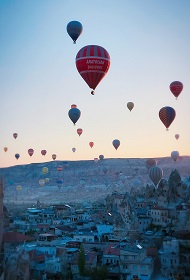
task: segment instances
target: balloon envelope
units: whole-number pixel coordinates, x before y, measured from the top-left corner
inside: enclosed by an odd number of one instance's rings
[[[6,147],[4,147],[4,151],[7,152],[8,150],[8,148]]]
[[[41,150],[41,153],[44,157],[46,155],[47,151],[45,150]]]
[[[31,148],[27,150],[29,151],[28,152],[29,156],[32,156],[34,152],[35,151]]]
[[[47,167],[43,167],[42,170],[43,174],[47,174],[48,172],[48,168]]]
[[[112,144],[116,150],[117,150],[120,145],[120,141],[118,139],[114,139],[116,140],[113,140]]]
[[[62,166],[60,164],[57,168],[57,171],[61,172],[62,170]]]
[[[52,154],[52,159],[55,160],[56,158],[56,154]]]
[[[76,66],[79,73],[91,89],[95,90],[97,86],[107,73],[109,69],[110,65],[110,57],[108,52],[103,47],[96,45],[88,45],[80,49],[76,56]]]
[[[127,108],[131,111],[134,107],[134,103],[132,102],[128,102],[127,104]]]
[[[97,163],[99,159],[98,158],[94,158],[94,162]]]
[[[179,96],[183,89],[183,84],[179,81],[175,81],[170,84],[170,89],[172,93],[176,98],[176,100],[178,96]]]
[[[69,117],[74,124],[77,122],[80,117],[81,113],[81,111],[77,108],[71,108],[68,113]]]
[[[76,150],[76,148],[72,148],[73,154]]]
[[[179,158],[179,152],[177,151],[172,151],[171,154],[172,159],[175,161]]]
[[[18,160],[20,156],[17,152],[15,155],[16,160],[17,159]]]
[[[147,159],[145,163],[147,168],[148,169],[152,167],[157,165],[157,160],[153,159]]]
[[[179,134],[175,134],[175,138],[178,140],[180,136]]]
[[[22,186],[18,185],[20,186],[16,186],[16,190],[19,191],[23,190],[22,189]]]
[[[99,159],[102,160],[104,159],[104,155],[99,155]]]
[[[163,176],[163,171],[160,167],[156,166],[154,166],[150,168],[149,171],[149,177],[154,184],[156,187],[157,185]]]
[[[68,23],[67,26],[67,32],[72,39],[74,44],[75,42],[76,44],[76,41],[81,34],[83,29],[82,24],[78,21],[72,21]]]
[[[39,185],[42,186],[44,186],[45,182],[45,180],[41,179],[39,181]]]
[[[93,142],[89,142],[89,146],[92,148],[94,145],[94,143]]]
[[[83,132],[84,131],[80,128],[77,129],[77,134],[80,136]]]
[[[176,112],[175,111],[172,107],[166,106],[162,108],[161,108],[159,112],[159,117],[162,122],[165,126],[168,131],[168,129],[169,127],[174,120],[176,116]]]
[[[17,133],[13,133],[13,137],[16,139],[18,136],[18,134]]]

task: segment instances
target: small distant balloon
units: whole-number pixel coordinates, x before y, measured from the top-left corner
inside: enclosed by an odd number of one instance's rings
[[[94,158],[94,162],[96,163],[100,160],[98,158]]]
[[[4,151],[7,152],[8,150],[8,148],[6,147],[4,147]]]
[[[57,171],[60,172],[61,172],[63,168],[62,167],[60,164],[57,168]]]
[[[113,140],[112,144],[116,150],[117,150],[120,145],[120,140],[116,139],[114,140]]]
[[[177,151],[172,151],[171,154],[172,159],[175,161],[177,161],[177,160],[179,157],[179,152]]]
[[[16,139],[18,136],[18,134],[17,133],[13,133],[13,137]]]
[[[48,172],[48,168],[47,167],[43,167],[42,170],[43,174],[47,174]]]
[[[180,136],[179,134],[175,134],[176,141],[177,140],[178,140]]]
[[[78,21],[72,21],[68,23],[67,26],[67,31],[68,35],[72,38],[74,44],[76,44],[76,41],[81,34],[83,30],[83,28],[82,24]]]
[[[76,148],[72,148],[72,149],[73,154],[76,150]]]
[[[169,127],[174,120],[176,116],[176,112],[175,111],[172,107],[168,106],[164,106],[166,107],[161,108],[159,112],[159,117],[163,124],[165,125],[166,129],[167,131]]]
[[[92,148],[94,146],[94,142],[89,142],[89,146]]]
[[[155,188],[163,176],[163,171],[160,167],[156,166],[154,166],[150,168],[149,171],[149,177],[154,184],[155,186]]]
[[[20,154],[16,153],[15,156],[16,159],[18,160],[20,156]]]
[[[104,159],[104,155],[99,155],[99,159],[102,160]]]
[[[78,108],[71,108],[68,113],[69,117],[73,123],[75,125],[79,118],[80,118],[81,112]]]
[[[47,183],[49,183],[49,178],[46,178],[45,181]]]
[[[176,100],[178,96],[179,96],[183,89],[183,84],[179,81],[175,81],[170,84],[170,89],[172,93],[176,98]]]
[[[29,150],[28,148],[28,153],[30,157],[34,154],[34,151],[31,147]]]
[[[41,187],[44,186],[45,182],[45,180],[41,179],[39,180],[39,184]]]
[[[52,159],[55,160],[57,156],[55,155],[57,154],[52,154]]]
[[[76,104],[72,104],[71,107],[72,108],[77,108],[77,105]]]
[[[149,169],[152,167],[157,165],[157,160],[150,158],[151,159],[147,159],[145,163],[148,170]]]
[[[22,189],[22,186],[18,185],[17,187],[16,185],[16,190],[19,191],[23,190]]]
[[[77,134],[80,136],[83,132],[84,131],[80,128],[77,129]]]
[[[132,102],[128,102],[127,104],[127,108],[131,111],[134,107],[134,103]]]
[[[47,151],[45,150],[41,150],[41,153],[44,157],[46,155]]]

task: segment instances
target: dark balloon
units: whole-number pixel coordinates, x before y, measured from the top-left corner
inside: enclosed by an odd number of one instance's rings
[[[170,89],[172,93],[176,98],[176,100],[178,96],[179,96],[183,89],[183,85],[182,83],[178,81],[175,81],[170,84]]]
[[[28,153],[30,157],[34,154],[34,151],[31,147],[29,150],[28,148]]]
[[[104,159],[104,155],[99,155],[99,159],[102,160]]]
[[[156,166],[152,167],[149,169],[149,178],[151,179],[155,186],[155,188],[163,176],[163,171],[160,167]]]
[[[167,106],[162,108],[161,108],[159,112],[159,117],[162,122],[165,126],[168,131],[168,129],[169,127],[174,120],[176,116],[176,112],[175,111],[172,107]]]
[[[18,160],[20,156],[17,152],[15,155],[16,160],[17,159]]]
[[[13,137],[16,139],[18,136],[18,134],[17,133],[13,133]]]
[[[120,145],[120,141],[118,139],[114,139],[116,140],[113,140],[112,145],[113,143],[114,148],[117,150]]]
[[[45,150],[41,150],[41,153],[44,157],[46,155],[47,151]]]
[[[69,117],[73,123],[73,124],[77,124],[76,123],[80,117],[81,113],[81,111],[77,108],[71,108],[68,113]]]
[[[90,93],[94,95],[94,91],[100,82],[107,73],[109,69],[110,65],[110,58],[109,54],[103,47],[96,45],[89,45],[80,49],[76,57],[76,66],[79,73],[88,85],[93,91]]]
[[[72,39],[74,44],[75,42],[76,44],[76,41],[81,34],[83,30],[82,24],[78,21],[72,21],[68,23],[67,26],[67,32]]]

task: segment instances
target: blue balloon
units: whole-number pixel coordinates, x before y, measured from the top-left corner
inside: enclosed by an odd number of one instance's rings
[[[80,22],[76,21],[72,21],[68,23],[67,26],[67,32],[72,39],[74,44],[76,43],[76,41],[81,34],[83,29],[82,24]]]
[[[17,152],[15,155],[16,160],[17,159],[18,160],[20,156]]]
[[[114,139],[116,140],[113,140],[112,145],[113,143],[114,148],[117,150],[120,145],[120,141],[118,139]]]
[[[77,108],[71,108],[68,113],[69,117],[74,124],[77,122],[80,117],[81,113],[81,111]]]

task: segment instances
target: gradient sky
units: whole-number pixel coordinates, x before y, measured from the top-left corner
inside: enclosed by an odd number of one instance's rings
[[[51,161],[53,152],[57,155],[57,160],[78,160],[93,159],[101,154],[106,158],[141,158],[170,156],[172,150],[178,150],[181,155],[190,155],[190,129],[189,125],[190,115],[190,6],[190,0],[117,0],[98,0],[94,1],[82,0],[0,0],[0,92],[1,100],[0,123],[0,167],[39,162]],[[97,87],[95,95],[91,96],[89,87],[78,73],[75,64],[75,58],[77,53],[82,47],[91,44],[100,45],[109,52],[111,59],[111,65],[108,73]],[[158,117],[159,109],[165,106],[172,106],[176,111],[176,117],[168,132]],[[83,26],[83,32],[75,45],[67,33],[66,26],[71,20],[79,20]],[[177,101],[168,88],[170,83],[176,80],[182,81],[184,88]],[[75,127],[68,116],[68,112],[73,102],[81,111],[81,116]],[[113,139],[119,139],[121,144],[117,152],[112,145]],[[136,104],[131,113],[126,107],[128,101],[132,101]],[[27,152],[29,148],[34,148],[34,155],[30,158]],[[76,131],[78,127],[83,129],[83,134],[79,137]],[[42,149],[46,149],[47,153],[45,157],[40,154]],[[14,132],[19,133],[16,141],[12,136]],[[14,159],[15,152],[20,154],[19,160]],[[91,150],[89,141],[94,141],[94,146]],[[174,139],[176,133],[180,134],[179,140]],[[8,152],[4,152],[3,147],[8,147]],[[72,152],[72,147],[76,147],[76,153]]]

